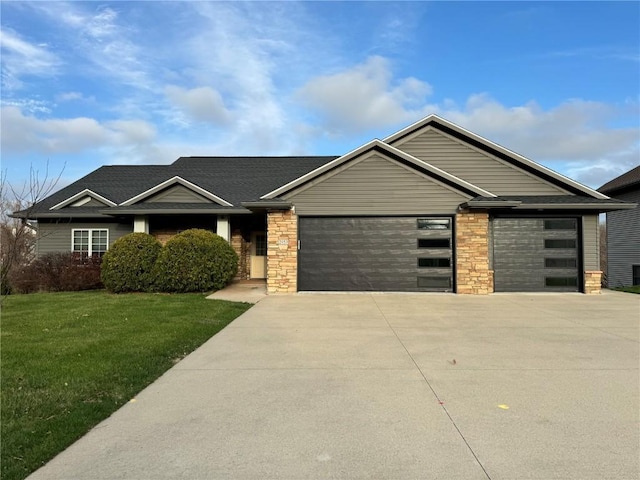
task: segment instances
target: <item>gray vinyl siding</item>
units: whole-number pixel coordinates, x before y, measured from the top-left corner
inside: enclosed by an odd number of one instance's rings
[[[598,215],[586,215],[582,217],[583,235],[584,268],[585,271],[600,271],[599,248],[599,240],[598,219]]]
[[[632,284],[632,265],[640,265],[640,206],[630,210],[624,210],[607,213],[607,249],[608,253],[607,260],[608,270],[607,275],[609,288]],[[619,195],[613,195],[617,199],[640,204],[640,189]]]
[[[451,214],[455,213],[457,206],[471,197],[458,192],[377,153],[371,153],[359,161],[344,166],[285,196],[285,198],[294,203],[297,215],[346,215]]]
[[[569,195],[570,193],[505,162],[473,147],[462,143],[446,134],[432,129],[428,129],[422,133],[415,136],[410,136],[391,145],[409,154],[479,187],[498,195]]]
[[[82,207],[91,207],[95,206],[98,207],[102,206],[106,207],[106,205],[102,202],[96,199],[92,198],[89,202],[83,204]]]
[[[88,222],[71,222],[67,220],[62,220],[58,222],[38,222],[37,255],[41,255],[54,252],[70,252],[72,245],[72,229],[109,229],[109,245],[119,238],[133,231],[133,223],[127,223],[101,222],[100,221]]]
[[[170,187],[162,191],[143,201],[142,203],[156,203],[161,202],[184,203],[212,203],[210,200],[204,197],[181,185],[175,185],[177,186]]]

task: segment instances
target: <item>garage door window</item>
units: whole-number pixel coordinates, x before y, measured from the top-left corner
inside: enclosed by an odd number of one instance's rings
[[[418,258],[418,267],[433,268],[447,268],[451,266],[450,258]]]
[[[577,264],[577,260],[573,256],[568,258],[545,258],[545,268],[576,268]]]
[[[577,277],[545,277],[545,285],[548,287],[577,287]]]
[[[576,239],[544,239],[544,245],[546,249],[551,249],[572,248],[570,249],[576,248]]]
[[[449,230],[451,227],[451,219],[434,219],[418,218],[417,221],[417,228],[421,230]]]
[[[576,231],[576,219],[550,219],[548,220],[544,220],[544,230],[567,230]]]
[[[418,248],[450,248],[450,239],[446,238],[427,238],[423,239],[418,239]]]

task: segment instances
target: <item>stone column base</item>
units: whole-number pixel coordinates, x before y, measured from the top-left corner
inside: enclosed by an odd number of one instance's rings
[[[601,281],[602,271],[584,271],[584,294],[601,294]]]
[[[297,248],[298,244],[297,217],[290,209],[289,211],[277,211],[267,212],[267,293],[297,293]]]

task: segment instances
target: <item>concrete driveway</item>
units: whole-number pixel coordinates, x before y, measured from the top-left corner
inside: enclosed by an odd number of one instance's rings
[[[574,294],[509,294],[478,297],[448,295],[356,294],[303,294],[265,298],[137,396],[136,401],[128,404],[31,477],[35,479],[305,479],[309,478],[434,479],[639,479],[639,345],[640,295],[607,292],[597,297]]]

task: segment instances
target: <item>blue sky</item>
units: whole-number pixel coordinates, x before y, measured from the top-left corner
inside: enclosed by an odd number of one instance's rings
[[[28,178],[30,168],[62,174],[59,188],[104,164],[167,163],[186,155],[235,155],[342,154],[374,138],[384,138],[432,112],[594,188],[640,163],[640,4],[636,2],[264,2],[5,2],[0,3],[2,56],[1,137],[2,170],[16,186]]]

